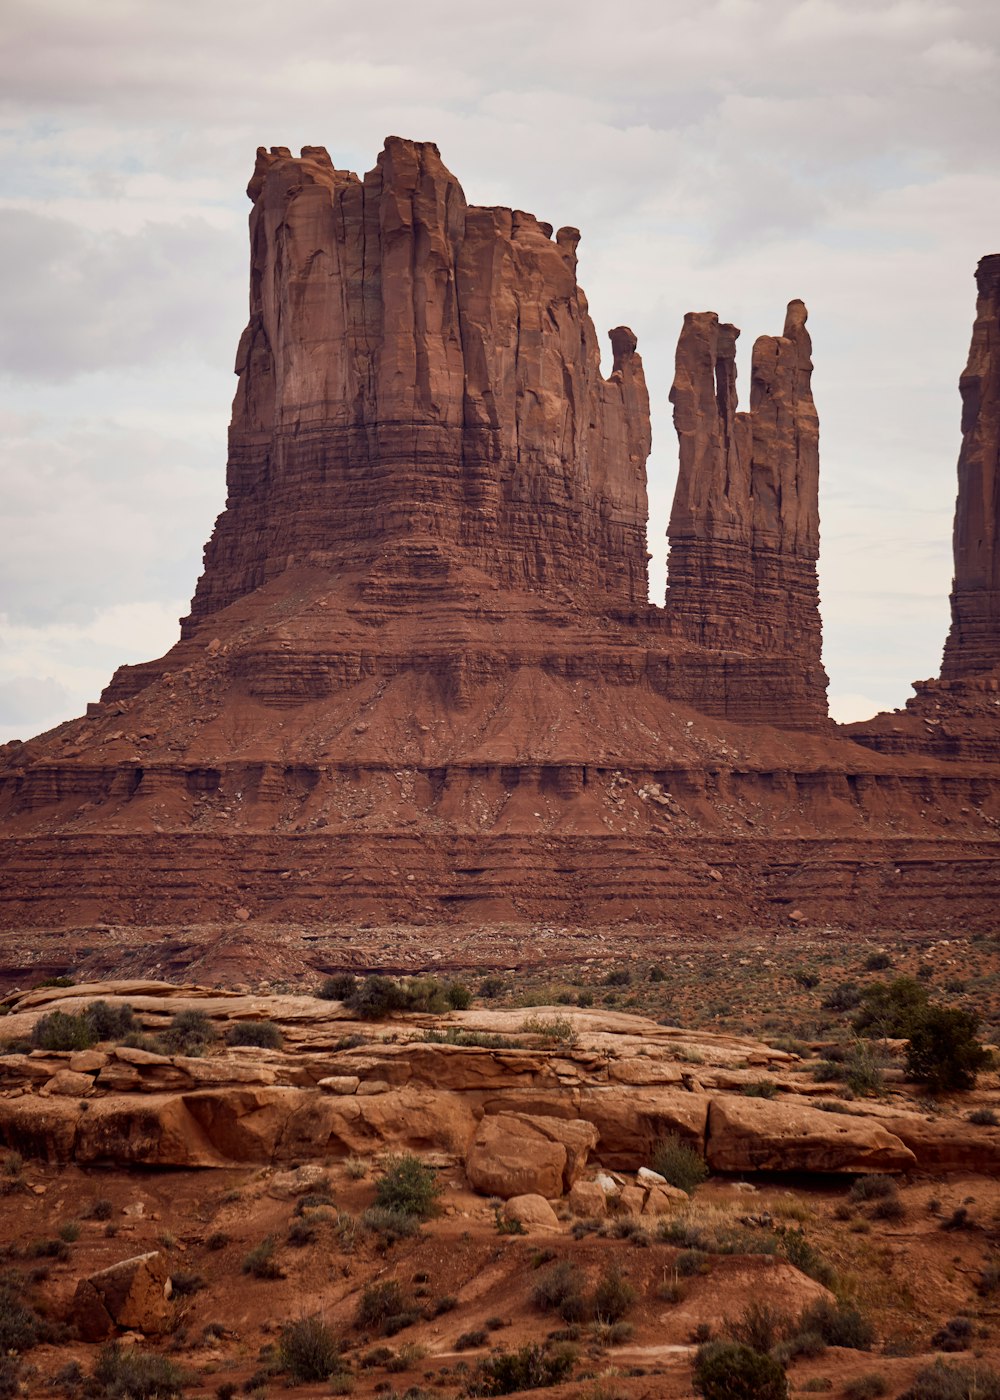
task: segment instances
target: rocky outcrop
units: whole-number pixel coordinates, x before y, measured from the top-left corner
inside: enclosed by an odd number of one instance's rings
[[[811,391],[811,345],[803,302],[790,302],[782,335],[760,337],[754,345],[749,413],[737,412],[735,355],[739,330],[711,313],[688,313],[679,340],[671,398],[680,447],[680,468],[669,525],[667,612],[674,630],[699,647],[781,660],[767,679],[748,668],[740,681],[699,702],[707,712],[745,720],[761,718],[778,699],[788,726],[817,727],[826,717],[826,676],[822,666],[816,566],[819,549],[818,486],[818,419]]]
[[[869,1120],[778,1102],[732,1096],[714,1097],[709,1112],[707,1159],[712,1170],[724,1172],[766,1171],[832,1173],[866,1173],[907,1171],[918,1163],[914,1153],[884,1127]]]
[[[167,1330],[171,1320],[171,1285],[165,1256],[158,1251],[128,1258],[79,1281],[73,1301],[72,1313],[74,1323],[82,1340],[89,1342],[102,1341],[120,1328],[148,1334],[158,1334]]]
[[[505,1199],[528,1194],[537,1194],[545,1197],[560,1196],[570,1189],[586,1164],[589,1152],[598,1142],[598,1133],[591,1122],[514,1114],[499,1114],[483,1118],[466,1155],[465,1168],[469,1183],[480,1193]]]
[[[612,332],[614,366],[609,380],[601,377],[599,344],[575,272],[578,231],[552,228],[523,211],[471,206],[434,145],[392,137],[365,178],[335,169],[324,147],[261,150],[251,183],[251,315],[237,354],[238,385],[231,424],[227,507],[209,543],[187,630],[297,563],[332,570],[368,569],[391,550],[396,576],[418,575],[425,586],[457,559],[481,570],[502,586],[582,588],[624,605],[646,601],[646,459],[649,449],[648,402],[634,335],[623,327]]]
[[[947,681],[980,675],[1000,668],[1000,253],[982,258],[977,269],[978,302],[968,362],[960,380],[962,403],[962,443],[958,465],[958,494],[954,525],[954,580],[951,598],[952,623],[944,651],[941,676]]]

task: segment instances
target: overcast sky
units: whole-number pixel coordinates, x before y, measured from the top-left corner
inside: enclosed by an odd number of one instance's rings
[[[666,523],[677,465],[668,399],[676,337],[685,311],[710,309],[741,326],[740,383],[748,391],[750,350],[757,334],[781,332],[786,301],[801,296],[809,306],[821,431],[821,590],[832,713],[846,720],[905,703],[910,681],[937,673],[947,620],[960,407],[956,383],[969,346],[977,259],[1000,248],[999,84],[997,0],[600,0],[511,0],[498,4],[350,0],[4,0],[0,24],[0,438],[4,547],[0,559],[0,739],[29,736],[83,710],[119,663],[158,656],[176,639],[214,518],[224,503],[226,427],[235,383],[231,368],[247,305],[246,187],[257,145],[325,144],[338,167],[369,170],[386,134],[436,141],[471,202],[513,205],[582,230],[579,273],[600,335],[621,322],[637,331],[653,403],[654,452],[649,465],[653,601],[663,602]]]

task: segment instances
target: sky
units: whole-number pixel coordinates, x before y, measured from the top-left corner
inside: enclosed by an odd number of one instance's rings
[[[3,0],[0,28],[0,740],[29,737],[83,711],[119,664],[158,656],[176,640],[214,519],[224,504],[226,431],[235,384],[232,363],[247,309],[247,186],[257,145],[325,145],[339,168],[370,170],[387,134],[435,141],[472,203],[510,205],[582,231],[579,272],[600,337],[623,322],[636,331],[650,387],[654,444],[649,466],[652,601],[663,602],[666,523],[676,474],[676,445],[667,398],[683,313],[710,309],[741,327],[739,380],[748,394],[750,350],[757,335],[781,333],[786,302],[800,296],[809,306],[821,431],[821,596],[832,714],[846,721],[905,704],[911,681],[937,674],[947,622],[960,409],[957,387],[974,319],[976,261],[1000,249],[1000,7],[992,0],[642,0],[509,0],[504,4],[335,0],[86,0]]]

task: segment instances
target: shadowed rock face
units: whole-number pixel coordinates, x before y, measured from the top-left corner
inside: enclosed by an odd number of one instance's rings
[[[797,723],[819,722],[825,717],[827,678],[822,668],[816,563],[818,556],[818,420],[811,392],[811,345],[803,302],[790,302],[782,336],[759,337],[753,349],[750,412],[737,412],[735,353],[739,330],[710,312],[686,315],[677,351],[675,380],[670,395],[680,447],[680,468],[670,521],[667,608],[675,629],[692,643],[716,649],[783,655],[784,702]]]
[[[280,147],[260,151],[251,183],[251,318],[240,342],[230,444],[227,505],[210,542],[186,630],[295,564],[338,570],[367,566],[391,548],[400,574],[432,572],[456,561],[485,570],[499,586],[598,589],[613,603],[646,602],[646,460],[650,447],[648,401],[635,338],[625,327],[612,332],[614,370],[603,379],[597,337],[575,275],[577,230],[552,228],[520,210],[471,207],[433,144],[389,138],[374,170],[363,177],[334,169],[325,148],[305,147],[299,159]]]
[[[954,526],[954,582],[951,597],[952,622],[943,657],[942,680],[954,680],[990,671],[1000,663],[1000,254],[982,258],[977,270],[978,302],[968,362],[960,380],[963,437],[958,466],[959,483]]]

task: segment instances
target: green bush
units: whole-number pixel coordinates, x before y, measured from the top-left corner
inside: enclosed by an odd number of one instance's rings
[[[880,1174],[868,1174],[859,1177],[853,1182],[848,1195],[848,1200],[855,1203],[894,1197],[899,1193],[895,1180],[891,1176]]]
[[[532,1292],[532,1301],[541,1311],[557,1311],[565,1322],[572,1323],[582,1321],[586,1315],[587,1309],[577,1269],[567,1258],[558,1262],[540,1275]]]
[[[264,1239],[245,1256],[241,1264],[242,1272],[256,1278],[270,1280],[277,1279],[283,1276],[275,1257],[275,1240],[269,1236]]]
[[[978,1072],[990,1063],[991,1055],[975,1037],[980,1024],[978,1016],[958,1008],[929,1006],[911,1033],[907,1047],[907,1071],[915,1079],[924,1084],[933,1092],[964,1091],[974,1086]]]
[[[931,1338],[932,1349],[944,1352],[955,1352],[969,1350],[973,1337],[973,1325],[969,1318],[961,1316],[948,1320]]]
[[[343,1369],[340,1346],[331,1328],[316,1315],[285,1324],[282,1328],[278,1348],[278,1357],[281,1367],[294,1385],[315,1381],[324,1381],[336,1372]]]
[[[594,1295],[594,1310],[596,1317],[605,1322],[614,1323],[624,1317],[634,1304],[636,1296],[635,1290],[616,1266],[611,1266],[602,1275],[595,1286]]]
[[[784,1371],[776,1359],[739,1343],[716,1341],[701,1346],[696,1356],[693,1375],[693,1386],[708,1400],[787,1400],[788,1388]]]
[[[207,1047],[216,1040],[216,1031],[209,1017],[203,1012],[195,1010],[188,1010],[175,1013],[162,1036],[164,1042],[172,1053],[195,1057],[202,1055]]]
[[[136,1029],[137,1024],[133,1007],[127,1003],[113,1005],[103,1000],[99,1000],[89,1004],[82,1014],[89,1023],[97,1041],[118,1041]]]
[[[347,1001],[357,992],[357,979],[350,973],[341,973],[326,977],[321,983],[316,992],[317,997],[324,1000]]]
[[[362,1330],[374,1331],[386,1336],[393,1335],[419,1317],[418,1312],[398,1281],[389,1280],[368,1285],[364,1288],[355,1318],[355,1325]]]
[[[184,1392],[184,1378],[179,1369],[168,1359],[155,1353],[145,1352],[138,1347],[123,1348],[115,1342],[102,1348],[95,1368],[94,1379],[102,1388],[98,1394],[106,1400],[174,1400]]]
[[[576,1352],[570,1345],[551,1349],[539,1344],[525,1346],[514,1352],[500,1351],[480,1362],[467,1388],[467,1393],[472,1396],[496,1396],[557,1385],[569,1376],[576,1361]]]
[[[432,977],[406,979],[401,981],[381,975],[366,977],[345,999],[345,1005],[363,1019],[381,1019],[395,1012],[418,1012],[441,1014],[462,1005],[468,1005],[472,995],[459,983],[446,985]]]
[[[853,1029],[858,1034],[872,1038],[907,1039],[925,1013],[928,1003],[928,990],[916,979],[904,976],[887,983],[874,983],[865,988],[860,999],[860,1009],[853,1022]]]
[[[378,1236],[385,1247],[391,1246],[402,1239],[411,1237],[419,1232],[420,1222],[417,1216],[404,1210],[373,1206],[363,1211],[359,1222],[362,1228]]]
[[[437,1201],[442,1189],[433,1168],[426,1166],[415,1156],[409,1153],[387,1159],[384,1173],[375,1185],[375,1206],[382,1209],[401,1212],[421,1220],[428,1219],[436,1213]]]
[[[473,992],[462,983],[453,981],[448,984],[445,990],[446,998],[450,1007],[456,1010],[463,1010],[469,1007],[473,998]]]
[[[44,1326],[38,1315],[19,1297],[18,1286],[19,1281],[15,1273],[10,1282],[0,1283],[0,1353],[23,1353],[34,1347],[43,1338]]]
[[[798,1332],[816,1332],[829,1346],[839,1346],[859,1350],[870,1350],[874,1340],[874,1330],[871,1324],[857,1309],[824,1299],[819,1299],[801,1314],[798,1323]]]
[[[825,1010],[840,1012],[851,1010],[858,1006],[862,998],[862,991],[855,982],[839,983],[820,1001],[821,1008]]]
[[[75,1051],[89,1048],[96,1043],[96,1037],[86,1016],[69,1014],[56,1010],[42,1017],[37,1021],[31,1031],[30,1040],[33,1047],[47,1051]]]
[[[898,1400],[1000,1400],[1000,1375],[990,1367],[983,1365],[950,1365],[938,1360],[931,1366],[920,1369],[911,1386],[900,1396]]]
[[[726,1319],[725,1330],[733,1341],[761,1353],[770,1353],[791,1330],[792,1320],[788,1314],[766,1302],[752,1301],[735,1321]]]
[[[235,1023],[226,1033],[226,1043],[230,1046],[243,1046],[272,1049],[282,1049],[283,1039],[279,1028],[269,1021],[244,1021]]]
[[[690,1193],[709,1176],[708,1168],[703,1156],[692,1147],[682,1141],[678,1135],[671,1134],[661,1138],[654,1148],[650,1164],[652,1169],[664,1177],[668,1183]]]
[[[856,1378],[845,1385],[843,1393],[847,1400],[876,1400],[887,1393],[889,1387],[885,1376],[877,1372],[870,1372]]]

